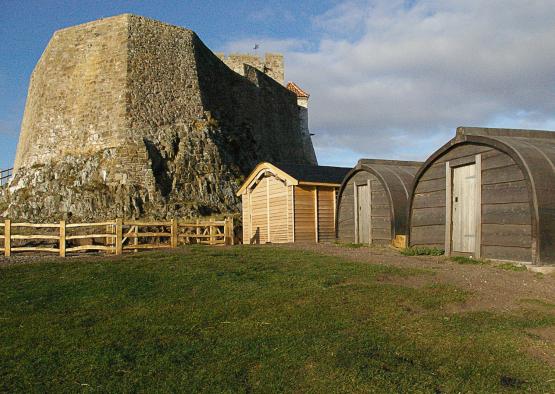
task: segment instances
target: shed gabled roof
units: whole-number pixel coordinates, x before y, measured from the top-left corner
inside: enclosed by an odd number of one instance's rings
[[[242,194],[263,175],[270,172],[286,181],[292,185],[306,184],[315,185],[340,186],[344,177],[352,169],[341,167],[290,164],[288,163],[275,165],[268,162],[263,162],[258,164],[245,181],[237,193],[238,196]]]
[[[308,165],[286,164],[279,164],[276,166],[296,179],[301,183],[326,183],[340,185],[344,177],[352,168],[325,166]]]
[[[471,143],[490,146],[507,154],[519,165],[527,180],[530,192],[533,221],[532,239],[536,242],[534,262],[540,264],[555,264],[555,132],[539,130],[463,127],[459,127],[454,138],[431,155],[419,171],[415,179],[414,187],[427,168],[432,165],[434,161],[457,145]]]

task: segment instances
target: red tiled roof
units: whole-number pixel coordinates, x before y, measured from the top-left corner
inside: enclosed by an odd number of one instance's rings
[[[304,97],[309,98],[309,93],[308,93],[302,89],[296,84],[293,82],[288,82],[286,88],[291,91],[297,95],[297,97]]]

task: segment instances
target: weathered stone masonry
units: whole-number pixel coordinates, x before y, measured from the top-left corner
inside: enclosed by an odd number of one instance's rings
[[[223,212],[237,212],[240,205],[234,194],[244,176],[259,161],[288,162],[314,164],[313,145],[302,136],[296,96],[270,77],[251,66],[244,66],[244,76],[234,73],[204,45],[194,32],[138,16],[126,14],[61,30],[55,33],[32,74],[15,164],[15,174],[7,194],[0,198],[0,209],[5,209],[4,216],[40,220],[58,219],[64,216],[84,220],[123,216],[147,217],[192,216]]]

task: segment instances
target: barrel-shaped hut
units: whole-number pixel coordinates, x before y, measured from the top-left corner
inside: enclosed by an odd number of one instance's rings
[[[343,181],[338,195],[337,234],[338,240],[342,242],[370,244],[386,244],[396,239],[398,244],[403,245],[407,230],[407,215],[409,196],[414,178],[422,162],[389,160],[361,159],[357,164],[346,176]]]
[[[454,138],[430,156],[416,176],[410,206],[410,245],[444,248],[447,255],[465,255],[480,258],[532,262],[538,265],[555,265],[555,133],[547,131],[459,127]]]
[[[242,199],[243,244],[252,244],[304,242],[329,242],[335,240],[336,197],[342,180],[350,168],[309,165],[285,164],[274,165],[266,161],[257,165],[245,181],[237,193]]]

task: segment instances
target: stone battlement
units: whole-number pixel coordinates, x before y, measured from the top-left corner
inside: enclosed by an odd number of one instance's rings
[[[232,53],[227,56],[223,53],[217,51],[216,56],[226,64],[232,70],[241,75],[245,75],[244,64],[249,65],[261,71],[283,85],[284,83],[284,60],[282,54],[272,53],[265,53],[264,59],[254,54],[248,54]]]

